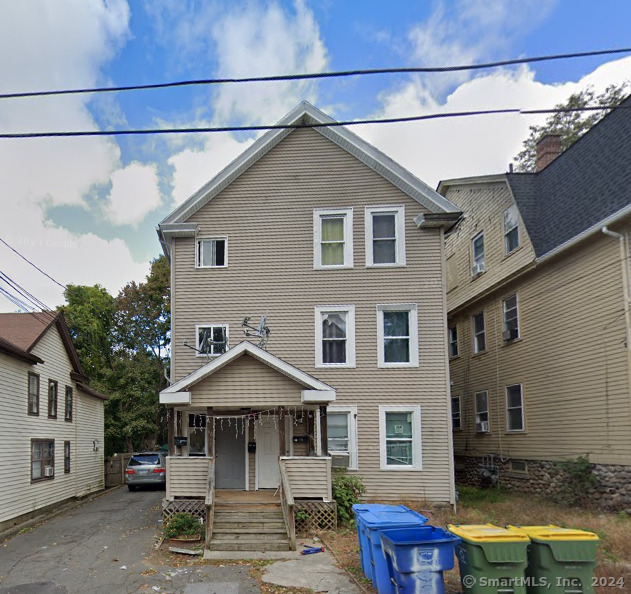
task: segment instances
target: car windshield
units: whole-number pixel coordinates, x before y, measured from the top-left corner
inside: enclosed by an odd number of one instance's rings
[[[144,455],[133,455],[129,462],[129,466],[152,465],[156,465],[160,464],[159,454],[148,454]]]

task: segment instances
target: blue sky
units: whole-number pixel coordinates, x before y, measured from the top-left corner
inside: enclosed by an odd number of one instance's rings
[[[4,59],[0,64],[1,92],[149,83],[188,79],[411,66],[449,65],[631,46],[631,3],[625,0],[468,0],[368,2],[321,0],[234,1],[186,0],[41,0],[36,12],[28,2],[5,5],[0,26],[0,45]],[[62,283],[101,284],[114,294],[129,280],[143,280],[149,261],[161,252],[154,230],[158,222],[250,144],[256,134],[215,135],[0,141],[0,236]],[[507,107],[551,107],[590,83],[598,90],[631,77],[631,59],[624,54],[459,74],[376,76],[333,80],[201,87],[95,95],[0,101],[0,130],[10,131],[67,130],[273,123],[305,98],[337,119],[404,116],[453,110]],[[364,126],[353,129],[433,187],[441,179],[505,171],[535,119],[516,115],[454,122],[445,120],[407,125]],[[0,244],[0,269],[50,306],[63,302],[61,289]],[[0,312],[16,309],[0,296]]]

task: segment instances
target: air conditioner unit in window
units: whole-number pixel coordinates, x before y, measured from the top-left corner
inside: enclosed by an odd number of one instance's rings
[[[475,276],[482,273],[483,272],[485,272],[485,265],[482,261],[478,263],[474,264],[472,268],[472,275]]]
[[[46,477],[50,477],[54,476],[54,467],[52,466],[46,466],[44,469],[44,476]]]
[[[515,327],[514,329],[507,330],[503,332],[503,340],[506,341],[510,341],[514,340],[518,338],[518,331]]]
[[[476,431],[479,432],[489,432],[489,422],[487,421],[483,421],[476,424]]]
[[[346,453],[345,454],[339,453],[331,453],[332,459],[331,463],[332,467],[343,468],[348,468],[350,463],[350,455]]]

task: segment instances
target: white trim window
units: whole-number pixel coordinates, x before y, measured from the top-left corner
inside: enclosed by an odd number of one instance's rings
[[[422,470],[421,416],[421,407],[417,405],[379,405],[380,458],[380,470]]]
[[[315,306],[315,334],[316,338],[315,351],[316,355],[315,360],[316,367],[355,367],[355,305],[342,305],[338,306]]]
[[[418,316],[416,304],[385,304],[377,306],[378,354],[378,367],[419,366],[418,342]]]
[[[473,343],[474,349],[474,353],[484,352],[486,349],[485,322],[484,312],[482,311],[472,316]]]
[[[503,319],[503,338],[504,342],[509,342],[518,339],[520,336],[517,294],[512,294],[502,301]]]
[[[223,268],[228,266],[228,237],[218,237],[216,238],[198,239],[196,243],[196,268]]]
[[[489,412],[488,391],[485,390],[474,393],[475,415],[475,432],[484,433],[490,432],[490,419]]]
[[[367,267],[396,266],[402,266],[406,265],[405,244],[405,215],[403,206],[389,207],[365,207],[365,240],[366,262]]]
[[[512,385],[506,386],[506,407],[507,431],[524,431],[525,426],[522,387],[521,383]]]
[[[228,324],[215,324],[211,325],[196,325],[196,342],[197,356],[217,356],[226,352],[229,348],[229,329]]]
[[[486,271],[485,264],[484,232],[479,232],[472,240],[472,257],[473,261],[472,270],[472,276],[476,276]]]
[[[459,351],[458,334],[457,325],[453,325],[448,328],[449,350],[449,357],[452,358],[459,356]]]
[[[460,396],[451,397],[452,430],[458,430],[462,429],[462,421],[461,400]]]
[[[504,242],[505,254],[508,255],[518,248],[520,244],[518,216],[517,204],[513,204],[503,212],[503,222]]]
[[[353,268],[353,208],[345,209],[314,209],[314,269]]]
[[[358,470],[357,423],[357,406],[347,406],[329,405],[327,408],[327,445],[329,454],[332,458],[333,466],[346,468],[350,470]]]

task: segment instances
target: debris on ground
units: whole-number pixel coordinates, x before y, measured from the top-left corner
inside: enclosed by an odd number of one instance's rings
[[[203,551],[200,549],[190,549],[174,547],[169,547],[169,551],[175,553],[190,555],[196,556],[197,555],[202,555]]]

